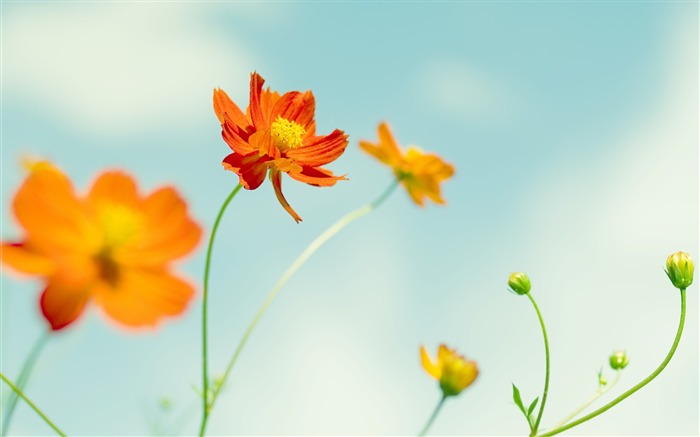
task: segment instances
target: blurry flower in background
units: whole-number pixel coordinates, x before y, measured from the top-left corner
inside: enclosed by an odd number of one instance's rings
[[[433,363],[426,350],[422,345],[420,351],[422,365],[428,374],[438,380],[444,396],[455,396],[472,384],[478,375],[478,369],[475,361],[469,361],[452,349],[449,349],[446,345],[441,344],[438,349],[437,361]]]
[[[298,222],[302,220],[285,199],[281,189],[281,173],[285,172],[295,180],[315,186],[332,186],[339,180],[346,179],[320,167],[335,160],[344,152],[348,142],[344,132],[337,129],[325,136],[316,136],[314,118],[315,100],[312,92],[291,91],[282,95],[269,89],[263,90],[264,78],[253,72],[250,83],[250,101],[245,115],[223,90],[215,88],[213,99],[215,112],[222,126],[222,136],[233,152],[223,159],[223,167],[238,174],[240,183],[245,189],[254,190],[261,185],[269,169],[269,176],[279,201],[288,213]]]
[[[368,141],[360,141],[359,146],[366,152],[392,168],[395,176],[404,186],[415,203],[420,206],[424,206],[424,200],[425,196],[439,204],[446,204],[441,195],[440,183],[450,178],[454,173],[454,167],[444,161],[438,156],[434,154],[426,153],[416,146],[410,146],[404,154],[392,134],[387,123],[383,122],[378,127],[379,142],[375,144]]]
[[[46,161],[26,164],[30,173],[15,195],[12,205],[15,218],[26,234],[20,242],[2,242],[1,262],[19,272],[43,278],[46,286],[41,297],[41,310],[54,331],[73,323],[82,313],[87,303],[92,300],[110,317],[121,324],[129,327],[154,326],[165,316],[174,316],[183,312],[194,295],[194,288],[186,281],[172,274],[169,269],[169,263],[190,253],[201,239],[201,228],[188,214],[186,203],[173,187],[163,187],[144,197],[139,194],[135,181],[128,175],[119,171],[102,172],[98,177],[85,197],[77,196],[70,180],[57,168]]]

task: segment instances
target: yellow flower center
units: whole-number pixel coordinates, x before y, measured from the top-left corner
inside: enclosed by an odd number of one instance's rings
[[[113,203],[105,203],[98,209],[97,219],[103,233],[103,238],[104,250],[108,251],[117,247],[122,246],[138,234],[143,225],[142,218],[136,211],[124,205]]]
[[[293,121],[290,121],[280,116],[271,124],[271,134],[277,148],[281,151],[283,151],[296,148],[302,145],[303,139],[306,133],[305,129],[300,125]]]

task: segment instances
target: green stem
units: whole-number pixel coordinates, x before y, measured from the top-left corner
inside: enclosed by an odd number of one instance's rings
[[[571,420],[583,411],[601,396],[607,392],[615,386],[619,380],[621,374],[621,370],[617,370],[615,379],[608,385],[603,388],[599,388],[596,392],[588,401],[583,404],[568,416],[557,424],[554,428],[562,426]]]
[[[546,437],[555,435],[574,427],[591,419],[603,413],[633,394],[649,383],[661,373],[670,361],[676,350],[680,340],[684,326],[686,309],[686,289],[680,289],[681,301],[681,313],[680,320],[676,336],[670,350],[661,364],[649,376],[633,387],[604,406],[585,416],[567,425],[555,429],[547,433],[541,435],[541,437]]]
[[[447,396],[443,395],[432,414],[428,421],[424,427],[421,431],[419,435],[419,437],[421,437],[425,436],[438,414],[447,397]]]
[[[537,418],[533,428],[531,430],[531,435],[536,435],[543,413],[547,399],[550,375],[550,354],[547,333],[543,318],[539,309],[532,295],[528,292],[526,294],[532,303],[537,314],[542,330],[544,341],[546,361],[546,369],[545,380],[542,398]]]
[[[207,341],[207,313],[208,293],[209,275],[213,245],[218,227],[224,212],[228,205],[243,186],[239,184],[229,195],[221,206],[212,229],[207,250],[204,275],[203,286],[202,321],[202,368],[203,388],[202,392],[203,408],[203,417],[201,426],[200,435],[203,435],[205,425],[210,411],[209,394],[208,360]]]
[[[52,428],[61,436],[64,437],[67,435],[61,431],[31,400],[27,398],[20,388],[19,388],[14,384],[0,371],[0,378],[20,397]]]
[[[332,237],[349,224],[355,220],[367,214],[381,205],[397,186],[399,181],[395,180],[385,191],[381,196],[374,201],[348,214],[340,219],[325,231],[310,244],[297,258],[272,288],[256,315],[248,327],[238,345],[230,361],[220,382],[214,389],[209,407],[212,408],[233,367],[249,337],[255,327],[282,287],[307,260],[324,244]],[[208,415],[205,415],[200,430],[200,437],[204,435]]]
[[[31,350],[21,368],[17,381],[17,386],[21,391],[25,388],[35,363],[42,349],[49,337],[49,331],[45,331],[37,340]],[[10,423],[19,398],[17,392],[13,391],[9,396],[6,403],[6,410],[4,415],[1,435],[7,435]]]

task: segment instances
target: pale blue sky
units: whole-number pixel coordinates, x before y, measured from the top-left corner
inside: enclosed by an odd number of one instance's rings
[[[456,166],[456,176],[443,186],[447,207],[416,208],[404,192],[396,192],[381,208],[341,232],[290,281],[254,333],[212,415],[209,434],[416,434],[439,399],[438,385],[421,370],[417,350],[422,343],[432,351],[444,341],[479,363],[481,373],[475,385],[447,404],[433,427],[433,434],[514,435],[528,432],[511,399],[510,384],[516,382],[528,400],[540,394],[543,375],[542,338],[529,302],[505,291],[510,271],[527,271],[549,329],[553,363],[552,386],[543,425],[552,426],[596,391],[596,372],[614,349],[627,349],[632,361],[610,399],[646,376],[663,359],[676,330],[679,298],[661,270],[667,255],[684,249],[698,261],[698,6],[696,2],[203,3],[2,3],[2,238],[20,236],[7,205],[23,177],[18,161],[25,153],[53,159],[83,191],[103,168],[126,168],[148,189],[174,182],[189,200],[194,215],[209,230],[220,205],[238,180],[219,165],[228,152],[211,106],[212,88],[222,86],[242,107],[247,104],[249,72],[257,70],[274,90],[314,90],[319,133],[341,128],[351,136],[348,151],[328,168],[351,179],[324,190],[284,180],[284,194],[305,221],[297,226],[279,205],[268,182],[254,192],[242,192],[225,215],[215,250],[211,287],[211,371],[222,372],[242,333],[272,285],[302,249],[337,218],[377,197],[391,181],[389,171],[357,149],[358,139],[375,139],[377,123],[388,120],[399,142],[434,151]],[[200,298],[183,317],[143,334],[126,333],[106,322],[95,308],[47,344],[27,392],[70,435],[141,435],[150,433],[161,396],[173,399],[175,415],[184,419],[182,434],[194,433],[200,414],[191,385],[200,385]],[[689,290],[686,332],[674,360],[656,381],[603,416],[569,432],[573,435],[698,435],[698,297],[695,283]],[[13,377],[44,326],[38,308],[40,281],[22,281],[2,273],[2,371]],[[51,431],[25,406],[19,406],[12,428],[15,434],[43,435]],[[199,284],[205,245],[180,268]]]

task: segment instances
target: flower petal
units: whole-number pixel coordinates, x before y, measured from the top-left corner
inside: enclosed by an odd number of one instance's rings
[[[289,176],[298,181],[306,183],[315,186],[332,186],[339,180],[348,180],[343,176],[334,176],[331,171],[318,167],[302,167],[301,172],[288,172]]]
[[[179,315],[186,309],[194,294],[194,287],[186,281],[171,274],[163,269],[137,269],[125,268],[120,271],[120,278],[113,288],[104,282],[95,292],[95,302],[107,315],[124,325],[132,327],[155,326],[163,317]]]
[[[264,180],[268,168],[265,163],[270,159],[265,156],[261,156],[256,153],[248,155],[244,155],[232,153],[225,158],[222,163],[225,169],[236,173],[239,177],[239,183],[243,185],[246,190],[253,190],[259,187]]]
[[[94,205],[105,202],[110,204],[114,203],[126,206],[134,209],[138,209],[140,205],[140,200],[136,184],[133,178],[129,175],[120,171],[109,171],[100,174],[93,184],[88,194],[88,202]]]
[[[276,196],[278,200],[283,207],[294,219],[298,223],[302,221],[302,219],[293,209],[286,200],[282,192],[281,185],[281,172],[275,169],[271,169],[270,174],[270,179],[273,185]]]
[[[54,271],[55,267],[53,260],[46,256],[32,250],[24,243],[2,243],[0,250],[0,262],[12,268],[21,273],[36,275],[46,276],[50,274]]]
[[[262,87],[265,81],[261,76],[256,73],[252,73],[250,83],[250,100],[248,109],[250,113],[251,120],[256,130],[263,130],[269,128],[271,122],[267,114],[262,111],[261,102],[261,93]]]
[[[276,120],[278,116],[294,122],[300,125],[306,130],[310,127],[313,122],[315,107],[315,99],[311,91],[307,91],[303,93],[296,91],[291,91],[284,94],[276,103],[271,112],[270,120]]]
[[[40,299],[40,304],[43,315],[49,323],[53,331],[59,330],[67,326],[76,320],[83,312],[86,304],[90,298],[90,294],[86,288],[75,287],[70,284],[66,284],[61,281],[50,281],[43,293]]]
[[[251,137],[248,133],[240,129],[240,127],[235,124],[230,120],[226,120],[222,125],[222,137],[227,144],[234,152],[242,154],[248,154],[253,152],[257,149],[249,143],[245,138]]]
[[[378,128],[379,143],[375,144],[367,141],[360,141],[359,144],[362,149],[382,162],[387,165],[394,167],[400,163],[402,159],[401,151],[386,122],[382,122]]]
[[[439,380],[441,376],[441,370],[439,366],[433,363],[428,354],[424,346],[421,346],[420,350],[421,360],[421,364],[428,374],[435,378]]]
[[[215,88],[213,96],[213,102],[214,110],[222,126],[227,118],[237,126],[244,130],[251,124],[245,115],[235,103],[230,98],[225,91],[219,88]]]
[[[287,150],[285,156],[293,159],[298,163],[304,166],[316,167],[327,164],[335,160],[343,154],[348,144],[348,137],[343,131],[336,129],[330,134],[324,137],[313,137],[312,141],[296,149]]]

